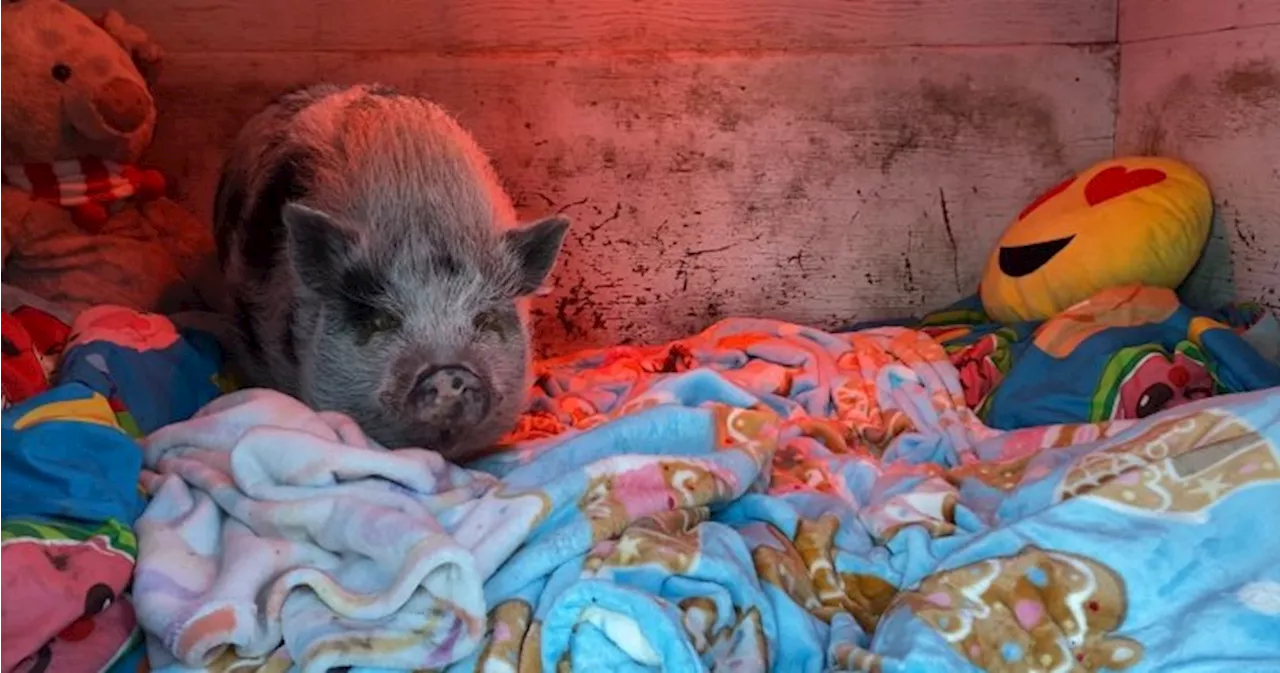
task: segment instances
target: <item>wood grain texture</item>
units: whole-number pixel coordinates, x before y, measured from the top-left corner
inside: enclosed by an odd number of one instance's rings
[[[277,52],[322,49],[318,41],[320,16],[314,3],[302,0],[68,0],[69,4],[96,18],[109,9],[119,11],[128,21],[141,27],[168,52],[255,51]],[[369,2],[355,3],[366,7]]]
[[[153,91],[158,107],[156,130],[152,145],[144,159],[154,163],[166,173],[170,195],[191,209],[206,222],[211,221],[214,186],[227,149],[246,121],[275,97],[286,91],[321,79],[318,55],[304,53],[282,54],[193,54],[171,55],[166,59],[165,71]]]
[[[1232,299],[1258,299],[1273,309],[1280,309],[1280,25],[1132,43],[1123,47],[1120,110],[1117,126],[1117,151],[1169,155],[1186,161],[1204,173],[1215,195],[1215,228],[1208,252],[1187,286],[1188,301],[1206,306]]]
[[[1119,6],[1119,38],[1122,43],[1175,36],[1199,34],[1223,30],[1280,24],[1280,0],[1121,0]]]
[[[700,52],[792,50],[815,51],[907,45],[988,45],[1107,42],[1114,40],[1116,0],[759,0],[433,0],[74,0],[74,4],[92,13],[115,7],[164,43],[170,51],[418,51],[446,54],[502,52],[627,51],[696,51]]]
[[[836,56],[697,57],[451,58],[409,54],[227,55],[176,54],[158,93],[163,113],[153,156],[163,167],[185,177],[179,196],[206,215],[221,149],[249,115],[275,92],[322,75],[339,82],[379,80],[434,98],[450,108],[487,148],[526,218],[561,211],[576,219],[552,295],[536,304],[544,352],[623,342],[651,342],[684,336],[728,315],[763,316],[833,327],[862,319],[905,315],[944,304],[974,290],[986,255],[1008,219],[1042,188],[1111,153],[1115,83],[1113,50],[1075,47],[1020,47],[987,49],[905,49]]]

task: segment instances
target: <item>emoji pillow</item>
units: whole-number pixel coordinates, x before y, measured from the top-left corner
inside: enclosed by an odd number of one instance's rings
[[[1213,206],[1207,184],[1194,170],[1174,160],[1150,157],[1128,157],[1102,162],[1050,189],[1025,208],[1002,235],[987,264],[980,286],[981,301],[990,317],[1005,323],[1047,319],[1107,288],[1135,284],[1174,289],[1185,279],[1201,254],[1209,233]]]

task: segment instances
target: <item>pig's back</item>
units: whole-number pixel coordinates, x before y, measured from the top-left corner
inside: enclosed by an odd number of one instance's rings
[[[450,241],[477,238],[488,244],[500,229],[515,225],[515,212],[489,162],[472,137],[434,103],[375,85],[344,88],[319,84],[281,97],[250,120],[239,134],[224,169],[215,200],[215,224],[225,267],[228,252],[237,251],[251,264],[273,268],[282,249],[284,230],[278,213],[286,201],[301,201],[350,222],[372,227],[422,228]],[[374,231],[375,238],[396,232]]]
[[[364,87],[338,93],[333,99],[304,109],[297,117],[294,133],[299,144],[314,148],[316,173],[310,203],[325,211],[373,226],[394,227],[424,227],[437,230],[450,240],[481,235],[488,244],[499,230],[515,223],[514,210],[488,160],[473,138],[439,107],[425,99]]]
[[[469,134],[435,104],[373,84],[346,88],[319,84],[283,96],[252,118],[238,135],[220,178],[214,205],[215,235],[242,341],[240,359],[262,375],[261,382],[289,391],[297,390],[294,336],[315,326],[296,324],[298,318],[288,309],[298,288],[285,256],[286,231],[280,212],[286,202],[298,201],[365,229],[372,240],[412,242],[414,247],[493,247],[502,229],[515,224],[515,211],[484,154]]]

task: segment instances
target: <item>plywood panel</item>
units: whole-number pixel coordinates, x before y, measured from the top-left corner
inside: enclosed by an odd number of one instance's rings
[[[1280,0],[1121,0],[1119,7],[1119,21],[1120,41],[1127,42],[1174,36],[1198,34],[1236,28],[1244,28],[1280,24]]]
[[[285,51],[318,50],[327,48],[318,42],[320,19],[313,2],[301,0],[67,0],[69,4],[96,18],[110,8],[119,11],[127,20],[141,27],[168,52],[251,51]],[[359,4],[368,6],[369,2],[361,0]]]
[[[631,0],[286,0],[77,0],[73,4],[94,12],[114,7],[147,29],[171,51],[314,50],[339,51],[427,51],[436,53],[679,50],[683,51],[838,50],[869,46],[926,45],[971,45],[1105,42],[1115,39],[1115,0],[840,0],[662,0],[638,3]]]
[[[859,319],[907,314],[938,306],[974,290],[985,255],[1008,218],[1041,188],[1111,152],[1115,53],[1097,48],[1031,47],[1002,49],[907,49],[843,56],[698,57],[446,58],[407,54],[363,56],[332,54],[267,63],[254,57],[177,55],[159,94],[165,113],[154,157],[187,178],[182,195],[204,214],[216,174],[216,154],[245,117],[279,85],[320,73],[341,82],[379,79],[436,98],[456,113],[490,151],[526,217],[564,211],[576,220],[553,295],[538,303],[539,327],[551,350],[624,341],[654,341],[682,336],[730,314],[763,316],[833,326]]]
[[[1207,176],[1216,198],[1215,234],[1209,250],[1188,291],[1191,302],[1209,305],[1236,298],[1261,300],[1275,310],[1280,307],[1280,70],[1280,25],[1133,43],[1124,46],[1117,144],[1118,151],[1170,155],[1188,161]]]
[[[214,185],[226,150],[247,119],[280,93],[321,79],[318,55],[310,53],[262,54],[207,54],[171,55],[167,58],[164,72],[154,90],[158,108],[157,125],[153,142],[145,158],[165,171],[171,195],[206,221],[210,221]]]

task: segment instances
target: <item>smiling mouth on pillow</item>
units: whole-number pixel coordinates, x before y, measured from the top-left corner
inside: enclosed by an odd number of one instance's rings
[[[1045,265],[1074,239],[1074,235],[1063,238],[1020,246],[1007,246],[999,248],[998,259],[999,268],[1007,275],[1016,278],[1028,275],[1036,271]]]

